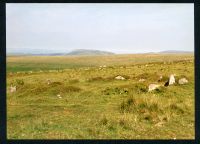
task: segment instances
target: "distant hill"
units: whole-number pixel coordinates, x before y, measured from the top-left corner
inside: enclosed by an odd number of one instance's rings
[[[85,55],[89,56],[92,55],[90,56],[97,55],[111,55],[116,54],[111,52],[106,51],[96,50],[80,49],[76,49],[78,50],[74,50],[70,52],[69,51],[65,52],[56,52],[58,53],[51,52],[47,53],[38,51],[39,52],[12,52],[14,53],[7,52],[7,56],[24,56],[28,55],[33,56],[70,56],[70,55],[74,56],[78,55],[77,56],[81,55],[79,56]],[[194,54],[194,51],[186,51],[170,50],[165,50],[167,51],[154,52],[138,53],[131,53],[134,54]]]
[[[112,55],[115,53],[105,51],[95,50],[89,50],[83,49],[79,49],[77,50],[72,51],[66,54],[69,55]]]
[[[195,53],[192,51],[184,51],[172,50],[169,50],[165,51],[158,52],[161,53],[166,54],[164,53],[169,54],[178,54],[191,53]]]

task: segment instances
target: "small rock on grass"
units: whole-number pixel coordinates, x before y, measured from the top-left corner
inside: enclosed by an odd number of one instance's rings
[[[117,76],[116,78],[115,76],[115,79],[120,80],[125,80],[125,78],[121,76]]]
[[[161,86],[157,84],[150,84],[148,88],[148,90],[149,92],[154,90],[158,88],[159,87]]]
[[[146,80],[144,79],[139,79],[139,82],[144,82]]]
[[[12,86],[11,85],[10,90],[11,93],[16,92],[16,86]]]
[[[183,78],[179,79],[178,83],[180,84],[184,84],[188,83],[188,80],[186,78]]]
[[[58,98],[62,98],[60,94],[57,95]]]

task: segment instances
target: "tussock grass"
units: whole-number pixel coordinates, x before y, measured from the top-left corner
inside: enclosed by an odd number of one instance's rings
[[[107,88],[102,91],[102,94],[108,95],[112,95],[113,93],[113,95],[120,94],[118,95],[124,94],[128,94],[128,89],[126,88],[122,88],[116,87],[114,88]]]
[[[122,102],[120,106],[120,111],[123,112],[137,112],[144,113],[148,111],[149,112],[161,112],[163,111],[161,106],[159,106],[159,103],[155,100],[149,100],[149,98],[128,98],[128,99]]]

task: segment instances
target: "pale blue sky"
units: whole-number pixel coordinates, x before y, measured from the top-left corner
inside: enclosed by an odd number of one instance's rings
[[[7,52],[23,52],[27,53],[38,52],[42,53],[59,52],[68,52],[75,49],[87,49],[104,50],[119,53],[130,53],[151,52],[155,52],[167,50],[175,50],[194,51],[194,4],[6,4],[6,36]]]

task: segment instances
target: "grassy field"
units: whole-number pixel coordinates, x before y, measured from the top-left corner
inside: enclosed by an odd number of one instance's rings
[[[140,55],[125,55],[77,57],[78,56],[43,56],[39,57],[25,56],[13,56],[7,57],[7,133],[8,139],[194,139],[194,55],[159,55],[153,54]],[[171,74],[176,74],[176,79],[186,77],[190,83],[183,85],[175,84],[168,87],[162,87],[152,92],[147,92],[147,88],[150,83],[164,84],[167,78]],[[12,94],[9,90],[10,84],[17,85],[17,91]],[[125,77],[125,80],[119,80],[113,79],[119,75]],[[163,75],[163,80],[158,82],[159,75]],[[142,78],[147,80],[144,82],[138,82]],[[52,83],[47,84],[48,78]],[[102,69],[103,64],[107,66]]]

